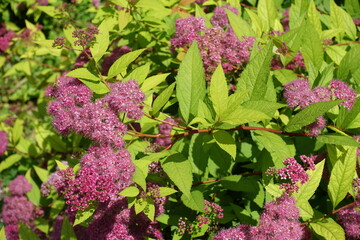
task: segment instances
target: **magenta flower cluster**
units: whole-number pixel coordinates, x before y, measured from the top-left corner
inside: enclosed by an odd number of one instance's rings
[[[0,25],[0,51],[4,52],[5,50],[9,48],[10,44],[10,40],[11,41],[14,36],[15,38],[15,33],[12,31],[11,30],[7,30],[5,25],[6,24],[2,23]]]
[[[352,207],[343,209],[339,211],[337,218],[339,224],[344,228],[346,235],[346,239],[351,240],[355,240],[360,239],[360,227],[359,229],[360,223],[360,215],[359,206],[360,204],[358,204]]]
[[[109,145],[120,150],[123,146],[124,142],[121,136],[125,134],[127,129],[126,125],[121,122],[118,117],[119,112],[127,113],[127,117],[137,119],[142,116],[142,112],[140,103],[144,100],[145,96],[141,91],[136,81],[130,80],[125,83],[115,83],[111,85],[111,91],[105,98],[96,100],[95,102],[91,101],[92,93],[85,85],[75,78],[63,76],[58,79],[58,87],[48,87],[46,95],[56,99],[48,105],[48,112],[54,117],[53,124],[56,130],[63,134],[67,134],[73,131],[83,135],[101,144]]]
[[[220,231],[214,238],[214,240],[250,240],[254,239],[283,240],[293,240],[310,239],[305,237],[307,233],[298,220],[299,216],[299,211],[296,205],[295,199],[289,196],[281,196],[274,201],[266,204],[264,213],[261,216],[258,226],[240,225],[236,227]]]
[[[4,131],[0,131],[0,156],[4,155],[5,151],[7,150],[8,144],[8,136],[6,132]]]
[[[15,179],[10,182],[9,187],[9,191],[11,195],[5,197],[2,210],[1,217],[5,226],[5,230],[7,239],[12,240],[19,239],[18,232],[18,223],[21,222],[29,227],[34,230],[35,230],[34,220],[36,216],[36,211],[35,207],[32,202],[28,201],[27,197],[24,195],[28,192],[30,192],[32,187],[24,176],[18,175]]]
[[[78,29],[73,31],[72,36],[73,38],[77,38],[74,43],[75,46],[80,46],[85,48],[87,46],[94,40],[96,34],[100,33],[99,32],[98,28],[94,25],[90,23],[86,30],[80,30]]]
[[[256,38],[244,36],[240,41],[236,36],[229,24],[225,10],[225,7],[236,14],[238,13],[237,9],[227,6],[223,7],[216,7],[211,21],[214,27],[210,28],[205,28],[205,19],[192,17],[176,20],[176,31],[174,36],[171,40],[171,45],[173,50],[181,47],[187,49],[195,39],[199,46],[204,65],[205,72],[207,75],[207,79],[219,64],[222,64],[224,71],[226,72],[234,70],[234,67],[238,67],[247,63],[250,55],[250,51]]]
[[[159,130],[159,134],[164,135],[170,135],[174,124],[178,124],[179,123],[175,120],[171,118],[167,118],[164,120],[165,122],[158,125]],[[169,146],[171,143],[171,137],[157,137],[153,143],[159,146]],[[171,124],[168,124],[169,123]]]
[[[283,162],[286,166],[277,170],[273,167],[271,167],[266,171],[266,175],[271,176],[279,175],[281,179],[290,181],[290,183],[283,183],[280,185],[280,189],[285,189],[284,194],[288,195],[298,191],[299,187],[296,183],[305,184],[308,180],[308,175],[305,170],[306,169],[315,170],[315,166],[316,166],[314,162],[317,157],[316,155],[312,156],[301,155],[300,158],[304,165],[299,164],[296,159],[292,157],[286,158]]]
[[[350,110],[354,104],[357,96],[357,93],[344,82],[336,79],[330,82],[329,87],[324,87],[318,86],[311,90],[310,84],[307,80],[303,79],[298,79],[284,85],[284,96],[289,107],[294,108],[298,106],[302,109],[314,103],[320,102],[324,102],[332,100],[343,100],[345,101],[339,104]],[[309,130],[309,136],[318,136],[320,132],[326,125],[326,121],[324,117],[320,116],[317,121],[305,127]]]

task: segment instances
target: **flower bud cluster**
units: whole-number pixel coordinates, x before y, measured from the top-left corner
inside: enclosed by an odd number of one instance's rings
[[[214,240],[226,240],[230,239],[241,240],[262,239],[283,240],[299,240],[304,239],[305,231],[298,220],[299,216],[299,211],[296,205],[295,199],[289,196],[281,196],[274,201],[266,204],[264,213],[261,216],[258,226],[240,225],[236,227],[220,231],[214,238]]]
[[[164,123],[159,124],[158,126],[159,130],[159,134],[164,135],[170,135],[173,127],[173,125],[170,125],[173,124],[177,124],[179,123],[175,120],[171,118],[166,118]],[[169,146],[171,143],[171,137],[159,137],[155,139],[154,144],[158,145],[159,146]],[[172,123],[170,124],[169,125],[168,123]]]
[[[203,225],[208,225],[207,232],[212,232],[218,229],[218,219],[220,219],[224,217],[223,212],[223,210],[221,206],[215,203],[212,203],[206,200],[204,200],[204,212],[197,216],[193,222],[191,222],[185,218],[180,217],[178,221],[178,226],[177,233],[181,235],[186,234],[184,233],[193,234],[199,232],[200,232]]]
[[[318,86],[311,90],[310,84],[307,80],[303,79],[300,79],[292,81],[284,86],[284,96],[289,107],[294,108],[298,106],[302,109],[314,103],[320,102],[324,102],[332,100],[346,100],[339,104],[350,110],[354,104],[357,96],[357,93],[345,83],[339,80],[334,80],[330,82],[329,87],[324,87]],[[320,132],[326,125],[326,121],[324,117],[320,116],[317,121],[305,127],[309,130],[309,136],[318,136]]]
[[[8,144],[8,136],[6,132],[4,131],[0,131],[0,156],[4,155],[5,151],[7,150]]]
[[[10,196],[6,196],[4,200],[1,216],[5,226],[5,230],[7,239],[19,239],[18,234],[18,226],[19,222],[24,224],[33,230],[35,230],[34,220],[38,214],[42,214],[42,211],[37,211],[36,207],[27,198],[25,194],[28,192],[30,192],[32,187],[24,176],[18,175],[15,179],[10,182],[9,187]]]
[[[240,41],[236,36],[229,24],[226,13],[225,8],[228,9],[238,15],[237,9],[229,6],[225,6],[223,7],[216,7],[211,21],[214,27],[210,28],[205,28],[205,19],[192,17],[176,20],[176,31],[174,36],[171,40],[171,45],[173,50],[181,47],[187,49],[195,39],[196,40],[200,50],[204,65],[205,72],[208,79],[217,66],[221,63],[225,72],[232,71],[234,66],[240,66],[247,63],[250,55],[250,51],[256,38],[244,36]]]

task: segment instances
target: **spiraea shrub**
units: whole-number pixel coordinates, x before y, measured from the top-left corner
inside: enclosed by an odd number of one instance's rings
[[[360,101],[358,95],[360,88],[360,5],[358,0],[134,0],[73,0],[69,1],[39,0],[16,1],[4,0],[0,6],[0,239],[151,240],[209,239],[222,240],[299,240],[322,239],[331,240],[360,239]]]

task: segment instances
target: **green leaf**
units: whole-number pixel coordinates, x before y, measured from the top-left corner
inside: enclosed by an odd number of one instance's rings
[[[241,41],[243,40],[243,36],[251,36],[255,37],[255,34],[250,25],[244,20],[239,16],[234,13],[228,9],[225,9],[226,12],[231,26],[234,31],[235,34],[240,41]]]
[[[33,167],[38,176],[42,182],[46,182],[49,176],[49,172],[46,170],[42,168],[38,167],[34,165]]]
[[[61,236],[61,240],[76,240],[77,238],[75,234],[74,230],[69,221],[67,217],[65,215],[62,223]]]
[[[278,184],[269,183],[269,184],[265,186],[266,192],[267,192],[274,197],[278,197],[282,196],[283,192],[284,191],[280,189],[280,185]]]
[[[68,168],[68,166],[61,162],[57,160],[55,160],[58,168],[61,170],[64,170]]]
[[[276,103],[276,102],[265,101],[259,100],[261,101],[248,101],[242,104],[245,108],[251,109],[265,113],[265,114],[271,118],[273,117],[277,109],[288,106],[285,104]]]
[[[118,12],[118,22],[119,30],[121,31],[131,22],[132,18],[132,17],[129,11],[125,8],[119,11]]]
[[[306,67],[308,70],[310,67],[308,62],[312,62],[316,69],[317,71],[321,68],[323,60],[323,45],[318,32],[316,30],[312,23],[309,21],[307,21],[306,25],[306,30],[307,34],[304,36],[303,41],[301,52],[303,56],[305,61]]]
[[[345,136],[336,134],[327,134],[325,135],[321,135],[316,138],[317,141],[327,144],[332,144],[349,146],[360,147],[360,144],[353,138],[349,136]]]
[[[14,144],[17,144],[19,141],[23,133],[23,128],[24,120],[23,120],[19,118],[15,121],[12,131],[12,140]]]
[[[252,55],[256,52],[256,55],[252,56],[250,62],[247,65],[245,69],[242,73],[237,85],[237,90],[250,90],[246,95],[245,100],[263,100],[266,93],[266,90],[268,79],[270,72],[270,64],[273,54],[272,52],[273,48],[273,42],[271,41],[259,51],[253,51]],[[258,47],[254,45],[254,48]]]
[[[330,58],[338,65],[339,65],[344,57],[347,53],[347,51],[342,48],[344,47],[340,46],[327,46],[325,51]]]
[[[342,121],[338,121],[337,124],[340,128],[344,130],[348,129],[352,129],[360,127],[360,100],[358,97],[357,99],[351,110],[352,111],[347,111],[345,115],[342,119]]]
[[[330,0],[330,10],[331,28],[334,28],[343,29],[345,33],[349,36],[351,40],[355,40],[357,36],[356,35],[356,27],[350,15],[335,3],[334,0]],[[343,40],[341,38],[343,37],[340,33],[338,41],[339,40]]]
[[[235,125],[240,125],[251,122],[257,122],[268,119],[272,119],[268,115],[262,112],[256,110],[250,109],[240,106],[238,106],[235,110],[227,115],[224,116],[222,122],[231,124],[237,126]]]
[[[150,69],[150,63],[147,63],[142,66],[138,67],[129,73],[124,79],[124,80],[128,80],[132,79],[136,80],[139,84],[142,84],[146,78],[146,77],[149,73]]]
[[[276,168],[279,168],[283,167],[283,162],[286,158],[294,156],[296,151],[295,148],[294,144],[292,143],[290,139],[286,139],[283,137],[277,134],[265,131],[254,131],[254,136],[258,142],[260,142],[271,155],[273,161]]]
[[[315,170],[308,170],[306,171],[309,177],[309,181],[305,183],[300,185],[299,188],[298,192],[294,193],[293,196],[297,201],[308,201],[312,196],[315,192],[319,185],[322,177],[325,161],[325,159],[317,164],[316,165]]]
[[[304,220],[308,220],[312,218],[313,218],[314,212],[313,208],[311,206],[307,200],[305,201],[298,201],[296,202],[296,206],[297,206],[300,212],[300,217]]]
[[[328,187],[328,192],[332,203],[334,208],[343,200],[346,195],[351,189],[352,185],[352,181],[354,177],[356,169],[356,163],[357,159],[356,154],[357,147],[344,147],[346,151],[342,153],[341,157],[336,162],[332,170]]]
[[[97,207],[96,205],[91,205],[84,210],[83,211],[79,209],[76,214],[75,220],[73,226],[75,226],[84,222],[90,218],[91,217],[92,217]]]
[[[192,191],[190,195],[183,194],[181,197],[181,199],[186,207],[199,212],[204,212],[204,199],[203,194],[201,191],[195,190],[196,191]]]
[[[345,233],[342,227],[338,224],[331,218],[327,218],[316,222],[312,222],[311,221],[310,226],[314,231],[315,233],[323,237],[324,239],[329,240],[345,240]]]
[[[216,131],[212,134],[218,146],[226,152],[234,159],[236,158],[236,146],[235,142],[233,138],[228,132],[221,130],[217,131]]]
[[[164,187],[159,187],[160,195],[160,197],[163,197],[168,196],[174,193],[178,192],[178,191],[172,188]]]
[[[285,131],[291,132],[294,131],[298,130],[302,127],[306,126],[316,121],[316,119],[324,114],[333,107],[339,104],[343,100],[336,100],[338,101],[321,102],[315,103],[310,105],[295,115],[289,122],[285,129]]]
[[[359,44],[355,45],[351,45],[351,48],[346,54],[341,61],[339,68],[337,72],[337,77],[340,79],[345,80],[347,79],[349,74],[352,73],[354,73],[360,66],[360,48]]]
[[[278,70],[274,70],[273,72],[278,81],[283,85],[294,80],[298,78],[296,74],[292,71],[288,69],[282,69]]]
[[[258,9],[257,7],[259,17],[262,21],[264,26],[264,30],[267,32],[272,28],[273,28],[275,23],[275,19],[276,19],[278,14],[277,11],[274,1],[263,0],[259,0],[258,5]]]
[[[3,225],[0,230],[0,240],[6,240],[5,229],[5,228]]]
[[[227,106],[228,91],[228,87],[222,66],[220,63],[216,69],[212,76],[210,86],[210,97],[213,104],[214,109],[219,119],[221,119],[223,112],[226,110]]]
[[[174,183],[180,190],[183,193],[190,198],[190,194],[191,186],[193,181],[191,165],[189,161],[180,153],[174,153],[166,158],[165,160],[161,160],[161,165],[163,168],[165,172]]]
[[[197,115],[198,111],[199,101],[204,99],[206,91],[205,88],[205,77],[202,60],[198,46],[195,40],[185,56],[179,68],[178,74],[176,78],[177,86],[176,93],[178,100],[179,104],[179,108],[182,118],[188,123]]]
[[[318,34],[321,33],[322,29],[320,18],[320,14],[316,8],[316,7],[313,0],[310,0],[308,10],[308,18],[311,22],[314,27],[314,28]]]
[[[22,159],[22,156],[18,154],[13,154],[11,155],[4,160],[0,162],[0,172],[1,172],[6,169],[7,169],[13,165],[18,162]]]
[[[147,205],[145,210],[144,211],[145,215],[153,222],[155,217],[155,209],[154,200],[151,198],[147,198],[146,201],[147,201]]]
[[[161,83],[165,81],[165,80],[169,74],[170,73],[165,73],[167,74],[161,74],[150,77],[145,80],[141,86],[141,90],[144,92],[146,92],[154,88]]]
[[[154,100],[153,105],[152,111],[152,115],[156,115],[161,109],[169,100],[173,92],[175,86],[175,82],[169,86]]]
[[[140,186],[145,192],[146,190],[146,178],[148,174],[148,166],[152,161],[150,160],[146,161],[142,159],[140,160],[142,161],[135,161],[134,163],[136,167],[136,170],[133,176],[133,178],[132,180]]]
[[[26,194],[26,195],[28,198],[34,205],[39,206],[40,206],[40,202],[41,196],[40,189],[36,183],[31,176],[31,169],[30,169],[26,172],[25,176],[28,181],[32,186],[31,191],[27,193]]]
[[[108,23],[110,19],[109,18],[105,18],[105,19],[98,27],[99,33],[95,35],[95,42],[92,47],[90,47],[91,54],[95,61],[96,62],[97,62],[102,58],[106,51],[109,45],[109,31],[108,27],[109,23]]]
[[[290,29],[293,29],[300,26],[305,16],[306,16],[309,4],[309,1],[307,0],[295,0],[295,4],[292,4],[290,9],[289,16],[290,20],[289,23]]]
[[[19,234],[20,240],[40,240],[40,238],[30,229],[25,225],[23,223],[19,222]]]
[[[139,49],[125,54],[123,55],[117,60],[113,63],[109,69],[108,74],[108,78],[112,78],[121,73],[125,71],[128,67],[140,54],[144,52],[145,49]]]
[[[127,197],[134,197],[138,196],[138,195],[140,192],[138,188],[133,186],[130,186],[126,188],[119,193],[119,195]]]
[[[135,213],[138,214],[145,210],[145,209],[148,205],[147,201],[141,198],[139,199],[137,199],[135,203],[134,210],[135,208]]]
[[[77,68],[73,70],[66,74],[66,76],[70,77],[86,79],[87,80],[91,80],[97,82],[95,81],[100,81],[100,77],[96,75],[95,75],[86,68]]]
[[[208,152],[205,152],[204,149],[203,145],[204,137],[208,134],[201,133],[199,134],[195,134],[191,136],[191,138],[189,148],[189,161],[191,162],[192,166],[192,172],[199,175],[203,175],[205,173],[208,163],[209,156]]]

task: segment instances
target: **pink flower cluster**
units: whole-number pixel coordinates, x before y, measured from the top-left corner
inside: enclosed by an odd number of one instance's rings
[[[352,207],[343,209],[339,211],[337,218],[339,224],[344,228],[346,235],[346,239],[351,240],[355,240],[360,239],[360,227],[359,229],[360,223],[360,217],[359,204],[356,204],[358,205]]]
[[[14,36],[15,38],[15,33],[12,31],[11,30],[7,30],[5,25],[6,24],[2,23],[0,25],[0,51],[4,52],[5,50],[9,48],[10,44],[10,40],[11,41]]]
[[[293,60],[285,66],[285,69],[288,69],[294,71],[298,70],[305,69],[305,63],[302,55],[301,52],[298,52],[295,56]],[[272,69],[283,69],[284,67],[278,55],[276,55],[274,59],[272,59],[271,65]],[[282,51],[281,49],[278,51]]]
[[[77,39],[74,43],[75,46],[79,46],[84,47],[88,46],[94,39],[95,37],[94,35],[98,34],[99,32],[98,28],[94,25],[93,24],[89,24],[88,28],[85,30],[78,30],[78,29],[73,31],[72,36],[73,38],[77,38]]]
[[[171,118],[167,118],[163,121],[170,123],[171,124],[162,123],[158,125],[159,130],[159,134],[164,135],[170,135],[173,127],[173,125],[170,125],[173,124],[178,124],[178,122]],[[159,146],[167,146],[171,144],[171,137],[159,137],[155,139],[154,144],[155,144]]]
[[[19,239],[18,232],[18,223],[21,222],[29,227],[34,230],[35,229],[34,220],[36,216],[36,209],[32,202],[28,201],[27,197],[24,195],[28,192],[30,192],[32,187],[24,176],[18,175],[14,180],[10,182],[9,186],[10,196],[6,196],[4,200],[1,216],[5,226],[5,230],[7,239],[11,240],[15,240]]]
[[[264,213],[261,216],[258,226],[240,225],[236,227],[220,231],[214,238],[214,240],[245,240],[260,239],[283,240],[293,240],[310,239],[305,237],[307,233],[298,220],[299,216],[299,211],[296,205],[295,199],[289,196],[282,196],[274,201],[266,204]]]
[[[5,151],[7,150],[8,144],[8,136],[6,132],[4,131],[0,131],[0,156],[4,155]]]
[[[298,191],[299,187],[296,183],[305,184],[308,180],[308,175],[304,168],[312,170],[315,170],[315,165],[314,161],[316,160],[318,156],[311,156],[309,157],[305,155],[301,155],[300,158],[303,162],[304,166],[298,163],[295,158],[291,157],[285,159],[283,162],[286,166],[277,170],[273,167],[271,167],[266,171],[266,175],[271,176],[278,175],[281,179],[285,180],[286,179],[290,180],[290,183],[281,183],[280,188],[285,190],[284,194],[290,194]]]
[[[303,79],[298,79],[284,85],[284,96],[289,107],[294,108],[298,106],[302,109],[314,103],[320,102],[324,102],[332,100],[346,100],[339,104],[350,110],[355,102],[357,94],[349,85],[339,80],[334,80],[330,83],[328,88],[319,86],[311,90],[310,84],[307,80]],[[318,136],[321,130],[326,126],[326,122],[324,117],[320,116],[317,121],[311,124],[306,127],[309,131],[309,136]]]
[[[205,28],[205,19],[192,17],[176,20],[176,32],[174,36],[171,40],[172,49],[179,48],[181,47],[186,49],[191,45],[194,40],[196,40],[199,46],[204,65],[205,72],[207,75],[207,79],[219,64],[221,63],[225,72],[232,71],[234,66],[241,66],[247,63],[250,55],[250,51],[256,38],[250,37],[245,37],[240,41],[235,34],[230,26],[229,27],[225,8],[229,9],[237,14],[237,10],[229,6],[225,6],[223,7],[217,7],[211,21],[215,26],[212,28]]]
[[[117,149],[121,149],[124,143],[121,135],[125,134],[127,129],[126,125],[121,122],[118,117],[118,112],[125,112],[129,118],[139,119],[142,115],[140,103],[144,100],[145,96],[141,91],[136,81],[130,80],[125,83],[115,83],[110,86],[111,90],[109,94],[104,99],[97,99],[95,102],[91,101],[92,93],[85,85],[75,78],[63,76],[58,79],[58,87],[48,87],[46,96],[56,98],[48,105],[48,112],[54,117],[53,124],[58,131],[63,134],[67,134],[73,131],[83,135],[101,144],[110,145]]]

